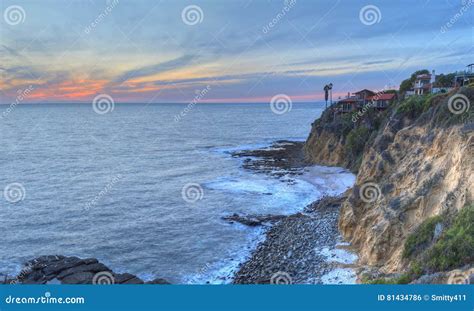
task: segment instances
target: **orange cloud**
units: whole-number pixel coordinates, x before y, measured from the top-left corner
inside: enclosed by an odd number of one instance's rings
[[[104,80],[93,80],[80,79],[76,80],[65,81],[57,84],[51,85],[46,84],[35,87],[33,91],[27,98],[37,101],[40,100],[74,100],[72,101],[89,100],[91,96],[94,96],[101,92],[108,81]]]

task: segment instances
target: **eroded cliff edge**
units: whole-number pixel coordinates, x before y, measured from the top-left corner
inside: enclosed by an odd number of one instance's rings
[[[411,98],[394,104],[385,111],[366,109],[358,114],[336,115],[328,108],[314,124],[304,147],[306,158],[313,163],[346,167],[357,173],[356,185],[342,206],[339,221],[339,228],[344,237],[359,251],[360,263],[374,268],[375,273],[370,276],[410,273],[409,282],[422,275],[462,268],[472,268],[474,257],[474,239],[472,226],[474,187],[473,169],[474,165],[474,114],[472,104],[474,100],[474,89],[471,85],[448,94]],[[462,107],[453,107],[465,103],[469,105]],[[456,100],[463,97],[463,102]]]

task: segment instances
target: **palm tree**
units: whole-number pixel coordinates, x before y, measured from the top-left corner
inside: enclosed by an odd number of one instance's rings
[[[326,84],[324,88],[325,94],[326,108],[327,110],[327,106],[328,100],[330,97],[330,106],[332,106],[332,92],[333,84],[331,83],[327,85]]]
[[[330,88],[329,85],[325,85],[324,87],[325,95],[326,108],[327,110],[327,105],[328,101],[329,93]]]

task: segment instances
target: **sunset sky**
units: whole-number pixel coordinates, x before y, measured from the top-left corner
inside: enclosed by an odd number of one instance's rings
[[[361,88],[381,89],[385,86],[396,86],[416,69],[429,69],[441,74],[464,69],[467,64],[474,63],[474,6],[470,0],[330,1],[237,0],[211,1],[41,0],[21,1],[0,0],[2,13],[0,24],[0,103],[9,104],[27,87],[34,89],[23,102],[90,102],[98,94],[109,94],[117,102],[188,102],[209,85],[211,89],[202,100],[208,102],[265,102],[277,94],[286,94],[296,101],[322,100],[322,87],[332,81],[336,97]],[[375,23],[364,19],[360,12],[369,4],[378,9]],[[190,5],[198,6],[196,21],[182,12]],[[20,23],[10,14],[11,6],[20,6]]]

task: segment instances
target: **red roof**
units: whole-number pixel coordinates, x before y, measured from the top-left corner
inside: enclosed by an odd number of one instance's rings
[[[393,93],[381,93],[383,94],[379,94],[369,97],[368,100],[391,100],[395,98],[395,94]]]
[[[347,98],[340,101],[338,102],[341,103],[353,103],[357,102],[357,99],[354,97],[350,97],[352,98]]]

